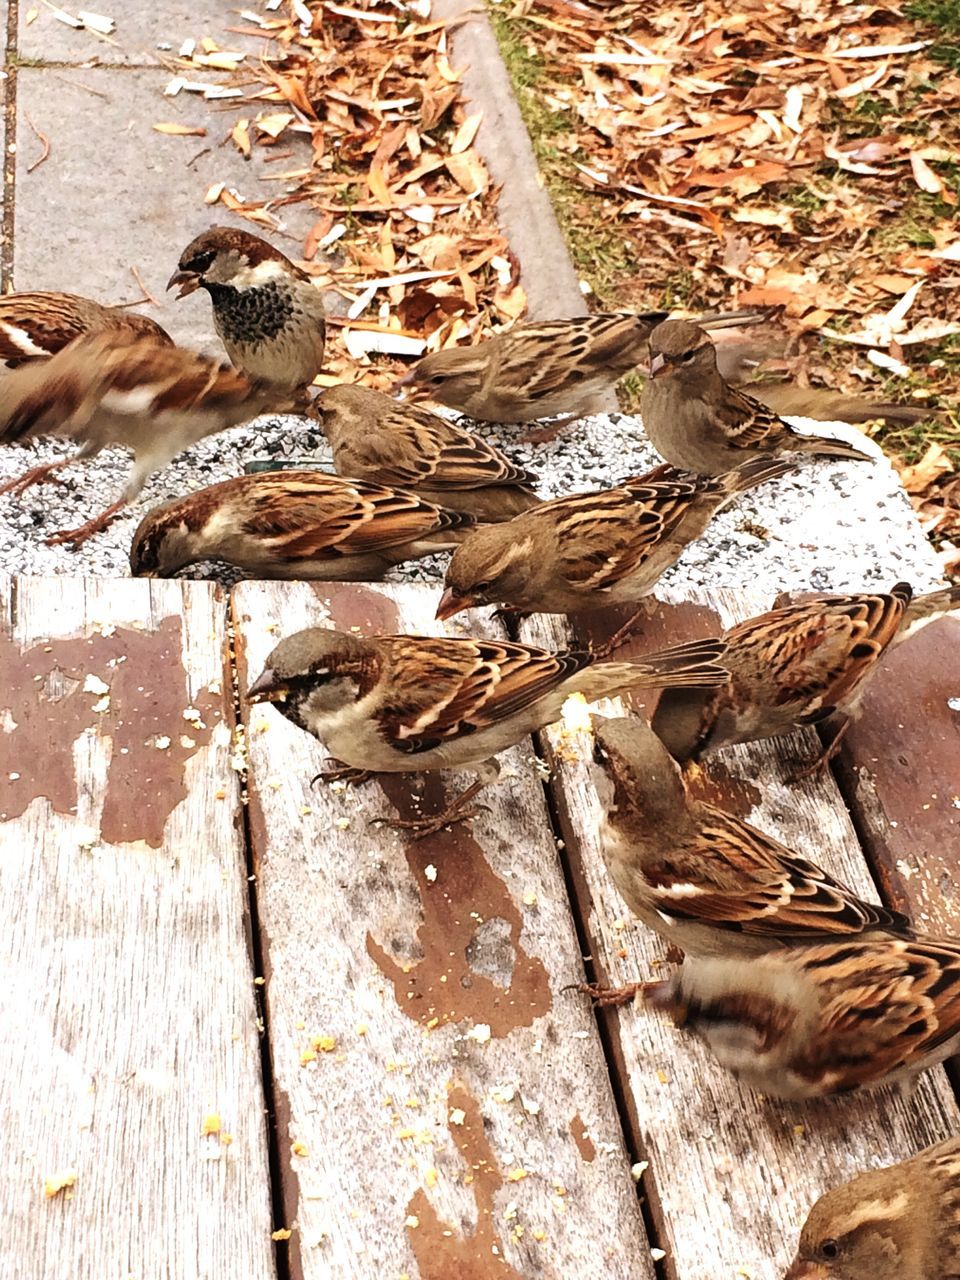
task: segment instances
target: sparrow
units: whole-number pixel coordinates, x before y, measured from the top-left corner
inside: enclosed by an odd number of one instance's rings
[[[48,543],[69,542],[76,547],[111,522],[118,512],[139,494],[148,477],[183,450],[207,435],[247,421],[268,409],[287,407],[279,390],[256,383],[224,363],[123,330],[116,329],[80,337],[48,360],[34,362],[0,379],[0,442],[9,444],[44,435],[67,437],[82,445],[78,453],[59,463],[33,469],[3,488],[19,490],[46,479],[53,469],[92,456],[109,445],[122,445],[134,453],[133,467],[123,496],[78,529],[62,531],[48,539]]]
[[[454,510],[467,511],[481,521],[503,521],[538,504],[539,499],[531,487],[534,477],[508,461],[495,447],[451,422],[413,404],[405,404],[364,386],[344,384],[329,388],[318,398],[317,406],[338,474],[399,486],[416,492],[427,500]]]
[[[954,1138],[929,1147],[902,1163],[861,1173],[850,1181],[825,1193],[813,1206],[802,1229],[797,1256],[784,1280],[955,1280],[960,1274],[960,1139]]]
[[[211,297],[215,328],[233,365],[249,378],[288,390],[305,390],[321,370],[325,338],[325,316],[322,295],[308,275],[272,245],[248,231],[216,225],[194,239],[181,254],[178,267],[167,283],[167,289],[179,286],[178,299],[203,287]]]
[[[956,1053],[960,1045],[960,942],[925,938],[875,938],[793,948],[750,958],[688,958],[670,978],[641,985],[642,1001],[702,1037],[719,1062],[752,1088],[772,1097],[791,1099],[818,1098],[896,1082],[909,1088],[917,1075]]]
[[[130,554],[131,571],[135,576],[170,577],[184,566],[202,560],[222,560],[260,578],[358,581],[381,577],[394,564],[451,549],[474,520],[467,514],[445,510],[416,495],[360,480],[348,480],[314,471],[270,471],[227,480],[152,509],[142,520],[134,536]]]
[[[849,724],[858,715],[865,687],[884,651],[903,642],[919,629],[960,606],[960,585],[913,598],[910,585],[901,581],[890,592],[814,596],[741,622],[723,633],[727,648],[724,661],[731,674],[727,685],[702,695],[694,691],[663,694],[652,718],[652,727],[676,760],[696,759],[726,745],[786,734],[799,725],[822,724],[832,737],[822,753],[797,778],[822,768],[837,751]]]
[[[247,695],[252,701],[272,701],[292,723],[324,742],[335,757],[350,768],[378,772],[417,772],[444,769],[474,769],[478,778],[438,817],[393,824],[425,835],[472,815],[466,807],[499,772],[495,756],[558,718],[568,696],[577,691],[589,701],[629,689],[718,682],[725,678],[721,645],[714,639],[684,644],[650,654],[636,662],[599,662],[588,652],[552,652],[516,642],[471,638],[388,636],[366,638],[315,627],[286,637],[274,648]]]
[[[472,531],[455,552],[447,568],[444,591],[436,617],[447,619],[461,610],[491,603],[528,612],[572,613],[584,609],[635,602],[646,595],[691,542],[701,536],[713,517],[739,494],[793,469],[794,463],[763,457],[719,478],[703,477],[666,466],[607,490],[572,495],[542,503],[511,520]]]
[[[716,349],[704,329],[691,321],[667,320],[655,328],[649,337],[650,371],[641,395],[640,412],[645,433],[663,458],[677,466],[708,475],[727,472],[751,455],[796,452],[828,457],[872,461],[872,456],[840,440],[800,434],[752,395],[729,385],[718,372]]]
[[[81,296],[68,293],[38,291],[0,295],[0,357],[11,369],[31,361],[49,358],[80,335],[115,330],[127,331],[137,336],[150,337],[161,343],[172,345],[172,339],[154,320],[119,306],[107,306]]]
[[[863,900],[823,870],[748,823],[688,794],[680,768],[649,726],[641,718],[594,718],[595,757],[602,767],[598,788],[606,810],[601,829],[601,849],[612,880],[634,915],[689,956],[753,956],[779,948],[874,934],[877,930],[906,936],[911,928],[908,917]],[[623,988],[629,998],[636,990]]]
[[[931,407],[874,400],[824,387],[803,387],[789,383],[758,383],[748,384],[747,392],[777,414],[809,418],[822,421],[860,424],[880,420],[892,426],[913,424],[933,419],[942,420],[944,416],[940,410]]]
[[[425,356],[397,385],[411,388],[414,398],[429,398],[481,421],[523,423],[560,414],[570,421],[604,409],[607,396],[623,376],[644,361],[650,332],[670,313],[661,311],[600,313],[574,318],[521,324],[471,347],[450,347]],[[698,318],[700,323],[713,329],[748,324],[767,318],[766,314],[747,310],[724,314],[708,313]]]

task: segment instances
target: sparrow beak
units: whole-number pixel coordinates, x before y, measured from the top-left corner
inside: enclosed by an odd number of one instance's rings
[[[247,695],[249,700],[253,702],[276,701],[284,700],[288,692],[287,686],[279,680],[273,669],[268,667],[261,674],[248,690]]]
[[[178,298],[182,298],[197,290],[200,286],[201,278],[197,273],[178,269],[171,276],[166,286],[167,292],[175,286],[179,286]]]
[[[657,354],[652,357],[649,368],[649,373],[652,378],[656,378],[667,366],[666,357],[661,354]]]
[[[472,607],[475,602],[469,597],[460,596],[451,588],[447,588],[443,593],[439,602],[435,615],[438,620],[445,620],[465,609]]]
[[[828,1272],[820,1265],[813,1262],[801,1262],[798,1258],[786,1273],[784,1280],[828,1280]]]

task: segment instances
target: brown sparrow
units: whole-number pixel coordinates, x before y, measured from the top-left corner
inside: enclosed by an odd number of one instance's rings
[[[505,523],[474,530],[455,552],[447,569],[444,592],[436,615],[443,620],[469,607],[492,603],[519,610],[560,613],[635,602],[648,593],[693,540],[701,536],[713,517],[741,493],[793,469],[794,463],[762,457],[720,478],[702,477],[667,466],[608,490],[568,496],[543,503]]]
[[[471,514],[481,521],[503,521],[538,504],[539,499],[530,487],[533,477],[507,460],[496,448],[460,427],[416,405],[402,403],[364,386],[342,384],[326,390],[315,403],[339,474],[411,489],[432,502]]]
[[[306,389],[321,369],[325,338],[325,316],[322,295],[309,276],[272,245],[247,231],[230,227],[216,226],[196,237],[182,252],[177,270],[171,277],[166,288],[179,287],[179,299],[203,287],[211,297],[215,328],[232,363],[250,378],[288,390]]]
[[[724,661],[731,673],[728,684],[701,697],[695,692],[662,695],[651,725],[676,760],[695,759],[725,745],[782,735],[801,725],[822,723],[832,735],[829,745],[799,777],[822,767],[837,750],[850,720],[858,715],[865,686],[885,650],[906,640],[912,632],[960,606],[960,586],[913,598],[909,583],[897,583],[890,592],[815,596],[749,619],[729,629],[723,636],[728,646]]]
[[[648,725],[640,718],[605,719],[594,717],[595,754],[604,771],[597,790],[608,805],[601,833],[602,852],[613,882],[634,915],[690,956],[752,956],[785,947],[885,931],[908,932],[911,922],[904,916],[863,900],[821,869],[746,822],[688,794],[680,768]]]
[[[953,1280],[960,1275],[960,1139],[953,1138],[930,1147],[902,1163],[861,1173],[850,1181],[825,1193],[812,1207],[802,1231],[797,1255],[784,1280]]]
[[[432,399],[481,421],[524,423],[561,414],[569,421],[603,409],[606,398],[620,378],[646,359],[646,344],[653,328],[667,317],[667,312],[630,313],[622,312],[522,324],[471,347],[450,347],[424,357],[398,385],[411,387],[415,397]],[[747,324],[767,316],[750,310],[701,316],[700,323],[716,328]]]
[[[650,334],[650,374],[643,387],[640,409],[643,427],[653,446],[670,463],[705,475],[728,472],[750,455],[795,452],[868,461],[873,457],[840,440],[801,434],[758,400],[727,383],[718,372],[716,349],[704,329],[689,321],[666,320]]]
[[[20,491],[31,483],[41,482],[56,468],[93,455],[111,444],[131,449],[135,458],[124,496],[80,528],[55,534],[48,542],[71,542],[75,547],[108,524],[121,509],[139,494],[148,477],[183,450],[207,435],[247,421],[268,409],[285,407],[286,397],[276,389],[256,384],[226,364],[123,330],[116,329],[79,338],[48,360],[33,362],[0,379],[0,442],[12,443],[43,435],[65,436],[82,444],[79,452],[66,460],[31,470],[3,488]]]
[[[81,296],[68,293],[38,291],[0,295],[0,360],[15,368],[24,363],[50,357],[81,335],[116,330],[127,331],[137,336],[154,338],[158,342],[173,345],[169,335],[152,319],[119,306],[106,306]]]
[[[717,663],[723,646],[712,640],[680,645],[653,653],[636,662],[599,662],[587,652],[551,652],[516,642],[483,639],[394,636],[366,638],[315,627],[284,638],[268,656],[266,668],[248,691],[252,701],[271,700],[288,719],[326,744],[332,754],[350,768],[378,772],[417,772],[441,769],[474,769],[479,777],[439,817],[405,825],[423,835],[467,816],[466,805],[498,774],[496,755],[558,718],[568,696],[577,691],[589,700],[636,688],[721,682],[726,672]]]
[[[227,480],[155,508],[146,515],[136,531],[129,556],[133,575],[167,577],[186,565],[203,560],[222,560],[261,578],[337,580],[377,579],[394,564],[451,549],[473,522],[469,515],[444,510],[415,495],[364,481],[343,479],[314,471],[271,471]]]
[[[750,1087],[772,1097],[792,1099],[818,1098],[891,1083],[912,1084],[916,1075],[955,1054],[960,1046],[960,942],[931,939],[876,938],[793,948],[750,958],[690,958],[668,979],[641,985],[642,1000],[702,1037],[720,1063]]]

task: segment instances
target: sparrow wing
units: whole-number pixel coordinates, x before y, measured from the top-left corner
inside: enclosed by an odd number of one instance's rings
[[[375,714],[383,737],[397,750],[415,753],[431,750],[448,740],[466,736],[508,720],[556,689],[564,680],[593,661],[590,654],[565,652],[553,653],[522,644],[504,641],[397,636],[377,640],[388,659],[385,687],[391,689],[387,700]]]
[[[800,857],[770,837],[731,814],[704,805],[704,819],[691,843],[644,872],[656,906],[666,915],[748,934],[782,937],[786,940],[803,941],[811,935],[858,934],[871,929],[910,930],[909,918],[863,900],[816,865]]]
[[[854,943],[849,947],[813,948],[797,953],[796,962],[819,989],[821,1034],[810,1039],[795,1069],[803,1075],[824,1080],[834,1092],[869,1083],[900,1070],[920,1067],[925,1058],[960,1033],[960,943],[923,939]]]
[[[491,444],[436,415],[412,405],[399,405],[379,415],[373,430],[353,432],[337,449],[337,461],[344,474],[351,474],[351,462],[360,463],[365,472],[375,472],[378,479],[389,484],[422,484],[433,490],[460,490],[513,482],[527,483],[533,478],[522,469],[515,466]]]
[[[911,595],[909,585],[900,583],[888,594],[824,596],[804,601],[750,619],[726,632],[727,662],[737,675],[743,674],[749,683],[754,676],[775,688],[777,704],[811,703],[809,714],[817,719],[827,710],[843,704],[859,686],[897,632]]]
[[[278,553],[293,561],[312,558],[318,555],[351,555],[369,553],[428,537],[447,528],[470,524],[470,518],[447,512],[413,495],[370,483],[350,482],[312,472],[280,472],[244,478],[257,481],[244,495],[242,532],[257,538],[272,540]]]
[[[637,573],[652,554],[665,550],[694,503],[701,500],[711,487],[722,495],[722,488],[714,481],[701,482],[692,477],[646,483],[643,479],[629,482],[619,488],[557,501],[556,507],[562,513],[556,523],[556,535],[561,571],[566,580],[581,589],[602,591]]]

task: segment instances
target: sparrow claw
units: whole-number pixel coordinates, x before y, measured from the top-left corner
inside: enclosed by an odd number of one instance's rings
[[[789,785],[794,785],[809,777],[817,776],[823,771],[831,759],[837,754],[850,722],[849,716],[843,722],[830,741],[823,749],[810,763],[791,773],[787,776],[786,780]]]
[[[581,993],[590,996],[597,1008],[620,1007],[632,1003],[643,986],[643,983],[632,983],[619,987],[606,987],[598,983],[584,983],[576,985],[576,989]]]
[[[322,771],[313,777],[310,784],[313,788],[319,781],[326,784],[341,782],[353,786],[360,785],[368,781],[372,776],[372,771],[340,764],[339,762],[331,761],[330,763],[336,766]]]
[[[71,457],[35,467],[15,478],[0,486],[0,495],[8,494],[20,496],[30,487],[36,484],[49,483],[63,484],[64,480],[52,473],[76,460]]]
[[[472,820],[481,814],[491,812],[487,806],[474,806],[467,809],[449,809],[441,814],[429,815],[416,819],[394,819],[383,816],[371,818],[368,824],[388,827],[394,830],[405,832],[414,840],[420,840],[450,827],[455,824]]]
[[[127,504],[125,500],[121,499],[90,520],[74,529],[62,530],[50,536],[44,540],[46,545],[51,546],[67,543],[71,544],[71,549],[75,551],[93,536],[108,527]]]

